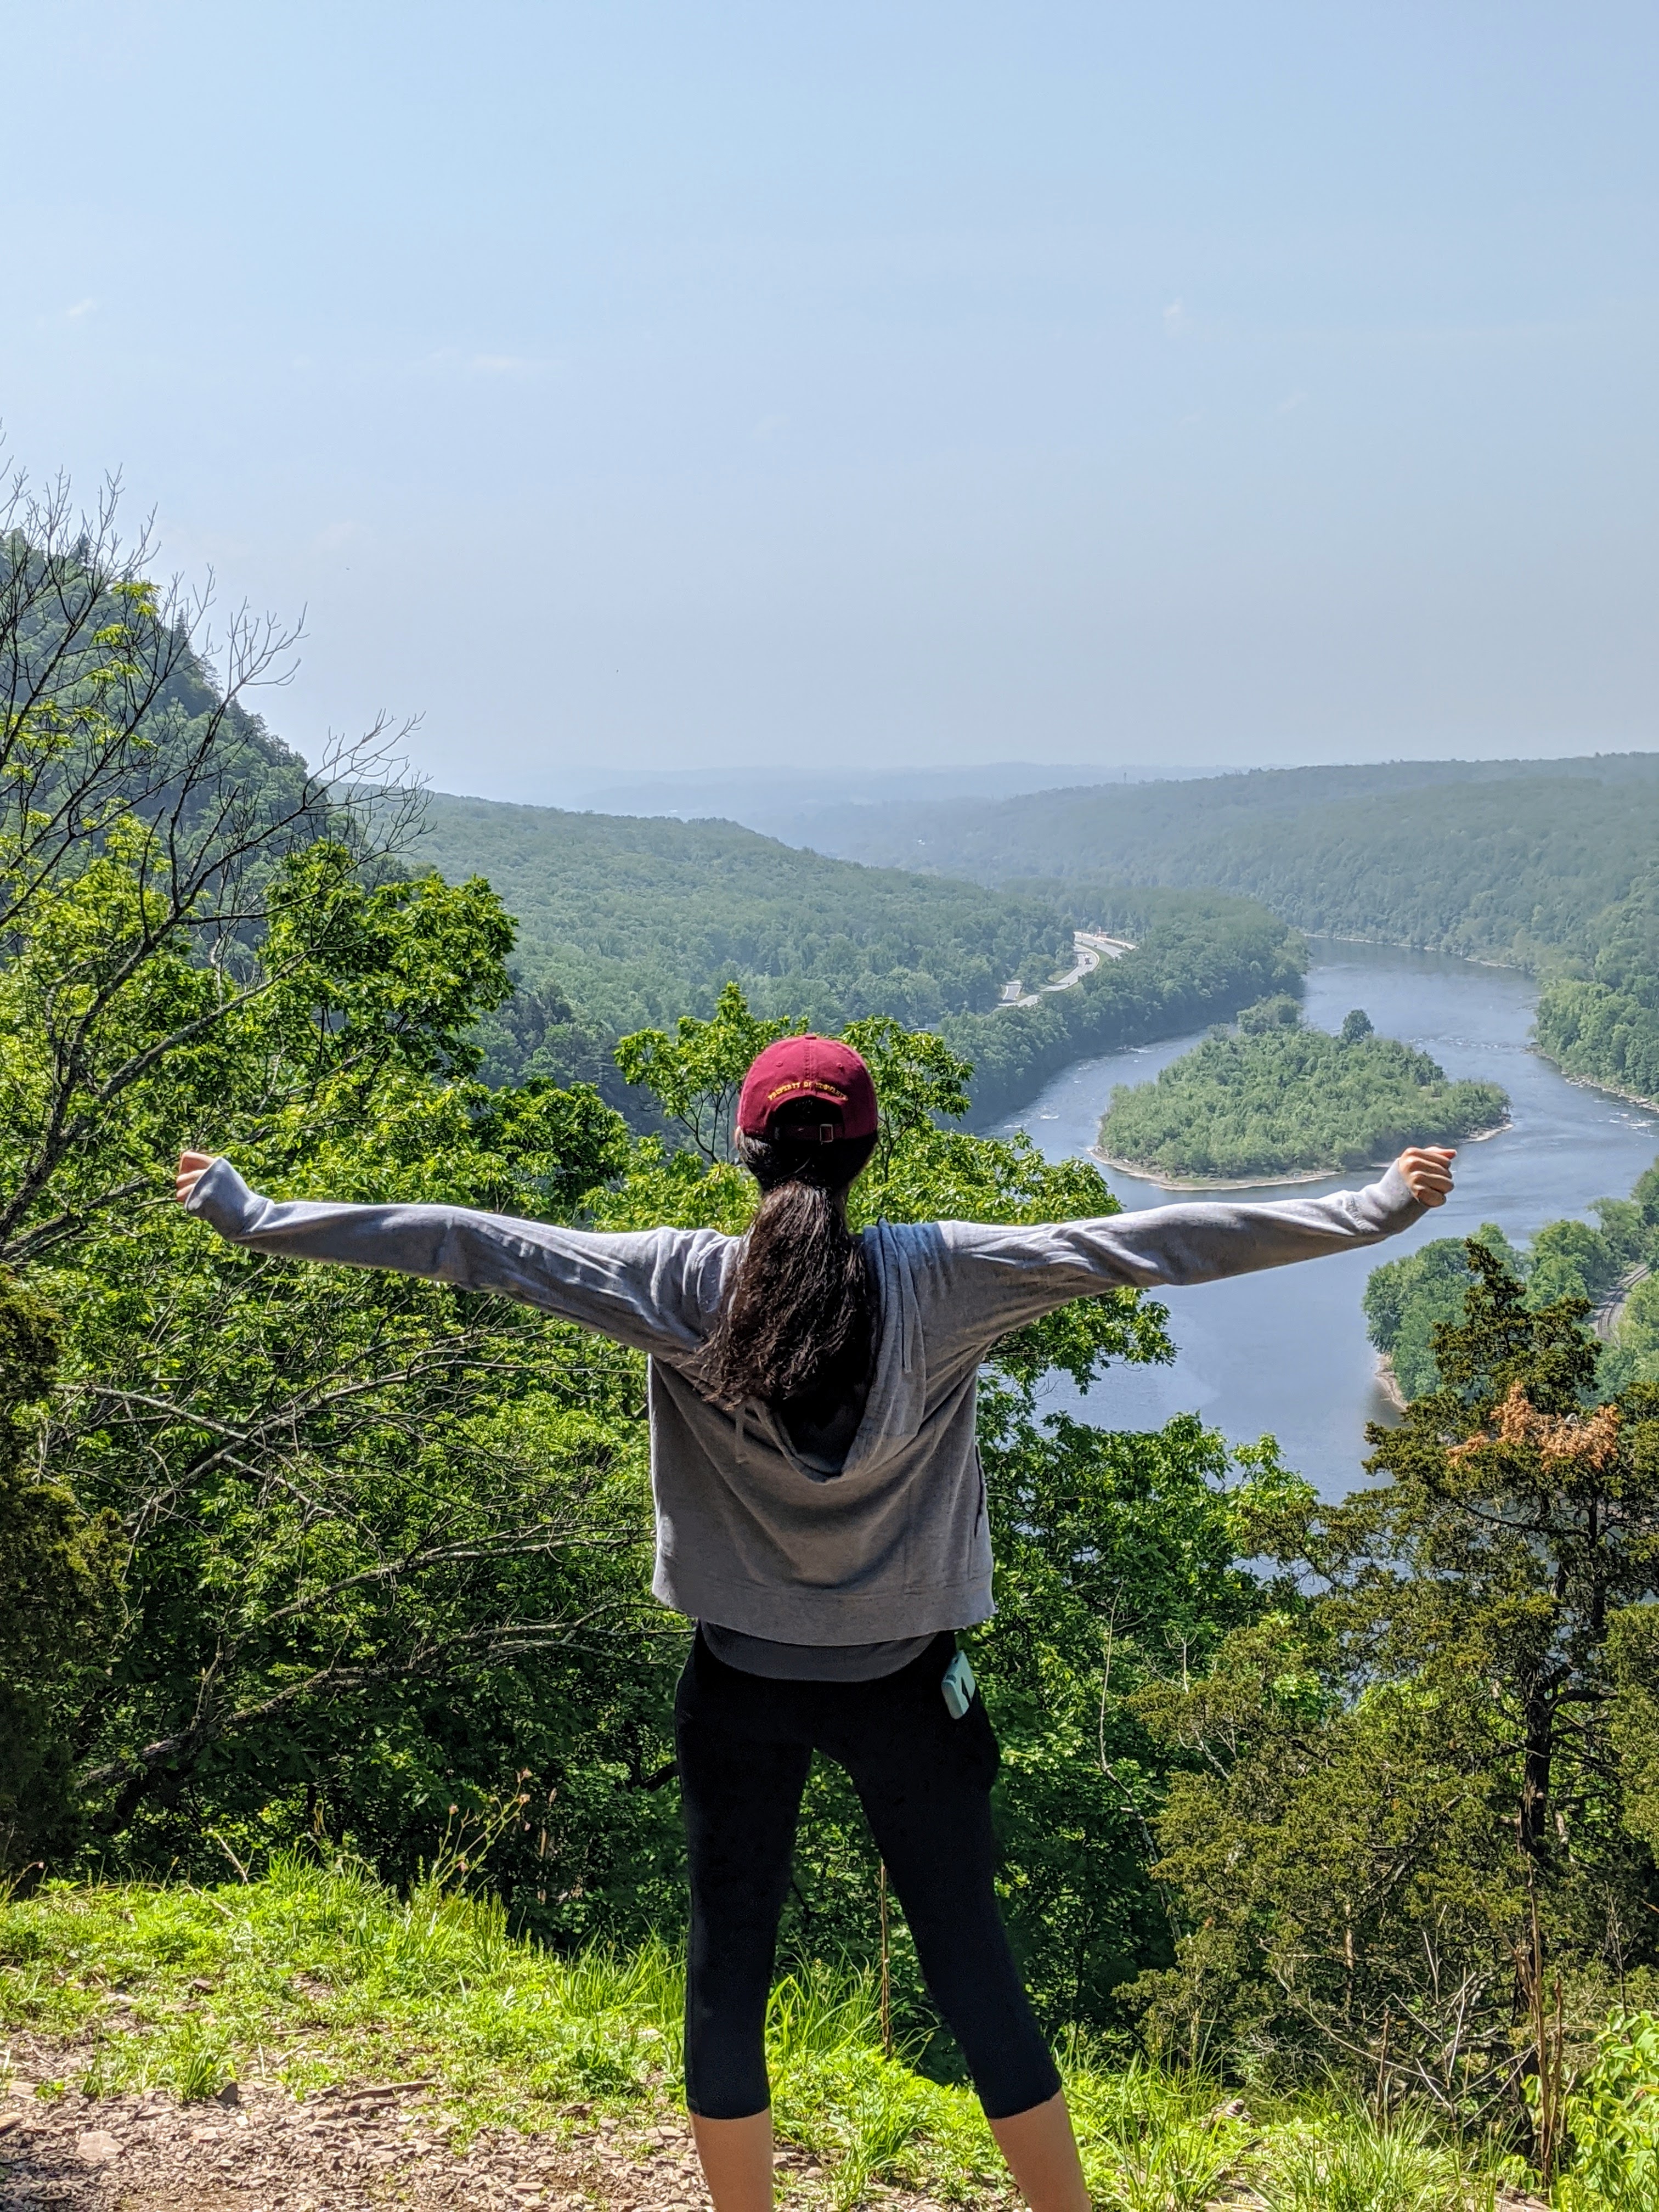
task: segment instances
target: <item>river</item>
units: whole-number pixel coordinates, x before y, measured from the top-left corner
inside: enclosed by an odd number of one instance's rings
[[[1456,1191],[1446,1206],[1391,1245],[1165,1295],[1179,1355],[1173,1368],[1116,1367],[1084,1398],[1062,1377],[1051,1381],[1052,1401],[1111,1428],[1154,1428],[1178,1411],[1196,1411],[1235,1442],[1273,1432],[1287,1462],[1331,1498],[1361,1482],[1365,1421],[1393,1419],[1365,1334],[1361,1300],[1370,1267],[1433,1237],[1465,1234],[1492,1220],[1519,1243],[1548,1220],[1587,1213],[1595,1197],[1625,1195],[1659,1152],[1659,1115],[1568,1079],[1528,1047],[1537,988],[1517,972],[1433,955],[1314,939],[1304,1008],[1310,1023],[1334,1031],[1349,1008],[1364,1007],[1379,1031],[1428,1050],[1450,1076],[1497,1081],[1510,1093],[1512,1126],[1459,1152]],[[1198,1040],[1196,1033],[1073,1065],[995,1134],[1024,1128],[1050,1158],[1088,1153],[1114,1084],[1146,1081]],[[1126,1210],[1170,1204],[1182,1195],[1111,1170],[1109,1183]],[[1249,1194],[1269,1198],[1359,1186],[1366,1176],[1296,1186],[1265,1185]]]

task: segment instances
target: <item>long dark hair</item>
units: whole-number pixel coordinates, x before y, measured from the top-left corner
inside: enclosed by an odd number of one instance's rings
[[[696,1364],[696,1381],[712,1401],[731,1410],[752,1399],[776,1407],[796,1407],[821,1420],[869,1381],[875,1344],[876,1298],[861,1241],[850,1232],[846,1219],[846,1194],[874,1150],[876,1137],[820,1139],[823,1127],[839,1125],[839,1109],[813,1103],[775,1115],[765,1137],[738,1136],[738,1157],[762,1186],[763,1199],[727,1285],[720,1316]],[[805,1119],[811,1135],[790,1133]]]

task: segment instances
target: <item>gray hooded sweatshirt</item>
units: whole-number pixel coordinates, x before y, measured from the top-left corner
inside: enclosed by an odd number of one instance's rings
[[[1375,1243],[1413,1224],[1423,1212],[1396,1169],[1362,1190],[1268,1203],[1209,1200],[1030,1228],[955,1222],[875,1225],[863,1232],[879,1292],[879,1344],[863,1419],[838,1469],[805,1459],[772,1412],[757,1402],[733,1417],[707,1401],[683,1371],[710,1334],[740,1241],[711,1230],[599,1233],[443,1206],[276,1202],[253,1193],[222,1158],[201,1175],[189,1205],[231,1242],[277,1256],[382,1268],[518,1298],[646,1353],[657,1541],[653,1593],[666,1606],[755,1638],[791,1645],[846,1646],[913,1638],[982,1622],[992,1615],[992,1559],[975,1425],[977,1371],[998,1339],[1068,1302],[1118,1287],[1190,1285]]]

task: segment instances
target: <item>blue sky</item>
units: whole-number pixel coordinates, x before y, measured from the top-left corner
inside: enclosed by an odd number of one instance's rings
[[[9,276],[0,319],[0,411],[12,458],[35,474],[123,472],[131,510],[155,507],[167,563],[308,623],[302,667],[267,713],[302,749],[386,708],[424,714],[414,757],[441,787],[554,801],[624,769],[1033,760],[1228,763],[1631,749],[1659,743],[1656,436],[1659,11],[1626,4],[1013,5],[678,5],[56,3],[7,13]]]

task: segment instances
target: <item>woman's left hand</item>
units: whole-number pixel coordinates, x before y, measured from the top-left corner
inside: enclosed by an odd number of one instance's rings
[[[1443,1205],[1454,1187],[1451,1164],[1456,1153],[1449,1148],[1409,1148],[1400,1156],[1395,1164],[1407,1183],[1415,1200],[1425,1206],[1434,1207]]]
[[[180,1204],[187,1204],[200,1177],[212,1164],[215,1156],[187,1151],[179,1156],[176,1174],[176,1195]]]

